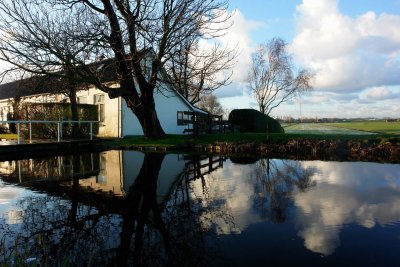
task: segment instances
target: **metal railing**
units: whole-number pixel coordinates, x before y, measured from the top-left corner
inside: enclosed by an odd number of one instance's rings
[[[90,134],[90,140],[93,140],[93,124],[96,123],[100,123],[97,121],[43,121],[37,120],[21,121],[23,120],[16,121],[8,120],[6,121],[0,121],[0,123],[5,123],[9,124],[11,123],[15,123],[17,127],[17,131],[18,139],[17,143],[20,144],[21,138],[21,124],[28,124],[29,126],[29,141],[31,144],[32,140],[32,124],[35,123],[44,123],[53,124],[51,123],[57,124],[57,142],[60,142],[62,137],[62,130],[63,124],[78,123],[80,124],[85,123],[89,123],[90,127],[90,131],[89,136]]]

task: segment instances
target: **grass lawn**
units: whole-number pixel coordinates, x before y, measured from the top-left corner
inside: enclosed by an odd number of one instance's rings
[[[15,140],[18,138],[17,134],[0,134],[0,139]]]
[[[375,121],[367,121],[363,122],[352,122],[330,123],[323,124],[325,125],[344,128],[349,129],[361,130],[362,131],[380,133],[391,134],[400,135],[400,122],[395,122]]]
[[[375,133],[362,131],[357,128],[352,128],[340,127],[339,125],[324,123],[298,123],[294,124],[283,125],[286,133],[291,134],[308,134],[312,135],[315,134],[324,135],[329,134],[340,135],[344,134],[345,135],[358,135],[373,134],[377,134]]]
[[[361,134],[358,132],[355,134],[344,133],[347,131],[343,131],[340,134],[336,133],[291,133],[279,134],[253,133],[243,133],[209,134],[205,134],[195,139],[189,136],[177,135],[168,135],[164,138],[160,139],[146,139],[141,136],[132,136],[110,142],[117,145],[127,145],[150,146],[163,146],[167,147],[172,146],[183,146],[189,144],[196,144],[200,145],[211,144],[217,142],[245,143],[258,142],[265,142],[269,141],[273,142],[286,141],[296,139],[330,140],[358,140],[368,142],[368,141],[381,142],[389,141],[400,143],[400,137],[388,134]]]

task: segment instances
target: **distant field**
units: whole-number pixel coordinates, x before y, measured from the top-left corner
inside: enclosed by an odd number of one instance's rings
[[[296,124],[292,124],[282,125],[285,129],[285,133],[296,134],[338,134],[355,135],[376,134],[371,132],[360,131],[360,129],[354,128],[345,127],[333,124],[321,123],[300,123]]]
[[[368,121],[364,122],[351,122],[331,123],[327,123],[322,125],[327,125],[335,127],[339,127],[343,128],[363,131],[370,132],[378,133],[393,134],[400,134],[400,122],[395,122],[375,121]]]

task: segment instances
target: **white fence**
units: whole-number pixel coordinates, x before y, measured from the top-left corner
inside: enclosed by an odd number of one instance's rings
[[[22,120],[16,121],[9,120],[7,121],[0,121],[1,125],[3,123],[11,124],[9,123],[15,123],[17,127],[18,143],[19,144],[20,144],[21,138],[20,139],[21,131],[21,124],[28,124],[29,126],[29,142],[33,141],[32,140],[32,124],[34,123],[57,124],[57,141],[60,142],[62,137],[62,130],[63,124],[77,123],[81,124],[84,123],[88,123],[90,126],[90,140],[93,140],[93,124],[98,123],[98,121],[41,121],[37,120],[23,121]]]

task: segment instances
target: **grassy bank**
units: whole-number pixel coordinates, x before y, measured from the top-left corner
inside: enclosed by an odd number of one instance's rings
[[[283,142],[291,140],[307,139],[314,140],[337,140],[348,141],[353,140],[376,143],[381,143],[389,141],[395,143],[400,144],[400,137],[395,135],[387,134],[372,135],[368,134],[362,135],[358,134],[354,135],[350,134],[306,134],[296,133],[278,134],[252,133],[228,133],[224,134],[210,134],[202,135],[196,139],[188,136],[176,135],[168,135],[164,138],[160,139],[146,139],[141,136],[133,136],[113,141],[112,141],[114,145],[129,145],[152,146],[162,146],[166,147],[175,146],[198,145],[212,144],[221,142],[234,143],[258,143],[279,142]]]

